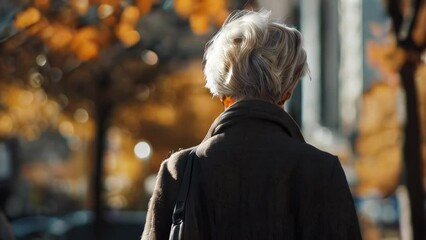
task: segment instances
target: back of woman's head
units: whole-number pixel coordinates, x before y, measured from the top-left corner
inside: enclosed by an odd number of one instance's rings
[[[279,102],[283,95],[292,89],[308,70],[306,59],[306,53],[302,45],[302,36],[297,30],[270,19],[270,12],[262,10],[258,12],[245,10],[235,12],[230,15],[220,30],[207,44],[204,56],[204,73],[206,77],[206,86],[214,96],[223,97],[228,96],[237,100],[246,99],[259,99],[275,103]]]

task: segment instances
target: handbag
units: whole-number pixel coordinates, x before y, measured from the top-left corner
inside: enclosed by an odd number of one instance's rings
[[[191,180],[193,161],[195,154],[195,149],[192,149],[188,156],[182,181],[179,191],[173,214],[172,221],[171,232],[170,230],[169,240],[183,240],[183,231],[185,211],[185,205],[186,201],[189,191]]]

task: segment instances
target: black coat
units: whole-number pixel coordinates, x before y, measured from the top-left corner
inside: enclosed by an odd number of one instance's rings
[[[344,173],[337,157],[321,151],[306,143],[293,119],[282,109],[270,103],[257,100],[249,100],[236,102],[216,119],[202,143],[197,148],[197,157],[194,161],[192,180],[185,218],[184,239],[287,239],[338,240],[361,239],[358,221],[351,194]],[[162,163],[159,171],[155,190],[150,202],[146,223],[142,239],[168,239],[172,219],[172,215],[189,148],[176,153]]]

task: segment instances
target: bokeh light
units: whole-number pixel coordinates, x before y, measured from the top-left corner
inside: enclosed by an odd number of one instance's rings
[[[60,123],[59,128],[59,132],[64,136],[68,136],[68,137],[73,135],[74,131],[74,127],[72,123],[68,121],[63,121],[65,122]]]
[[[108,4],[101,4],[98,9],[97,13],[99,18],[102,19],[106,18],[110,16],[114,13],[114,7]]]
[[[45,66],[45,65],[47,62],[46,56],[42,54],[41,54],[36,57],[36,61],[37,65],[41,67]]]
[[[145,178],[144,184],[144,188],[147,195],[152,195],[154,191],[157,175],[155,174],[151,174]]]
[[[80,108],[76,110],[74,114],[74,118],[77,122],[81,123],[85,123],[89,120],[89,116],[88,112],[84,109],[82,108]]]
[[[152,149],[151,148],[150,144],[144,141],[140,141],[142,142],[137,143],[134,148],[134,152],[136,156],[140,159],[144,159],[144,160],[148,159],[151,154]]]
[[[155,65],[157,64],[159,60],[158,56],[154,51],[150,50],[146,50],[142,52],[141,57],[143,61],[144,62],[149,65]]]

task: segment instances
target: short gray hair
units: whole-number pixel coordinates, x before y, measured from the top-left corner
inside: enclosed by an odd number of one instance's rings
[[[236,100],[247,99],[260,99],[275,103],[279,102],[284,93],[290,90],[308,72],[307,57],[302,45],[302,37],[299,31],[286,25],[270,19],[271,12],[264,10],[256,11],[240,10],[231,14],[217,34],[207,43],[203,61],[203,68],[206,79],[206,86],[214,96],[223,97],[228,96]]]

